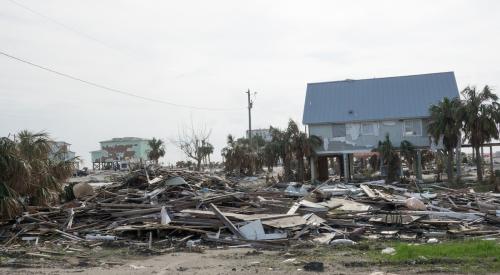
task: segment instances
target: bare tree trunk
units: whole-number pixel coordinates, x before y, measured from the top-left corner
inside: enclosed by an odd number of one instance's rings
[[[476,156],[476,164],[477,176],[477,180],[478,182],[482,182],[483,178],[482,167],[482,158],[479,146],[476,146],[475,150]]]
[[[287,154],[283,160],[284,176],[286,181],[291,181],[293,180],[292,177],[291,160],[289,156]]]
[[[297,159],[297,177],[299,182],[303,182],[304,181],[305,167],[304,163],[304,159],[305,158],[301,157]]]
[[[448,181],[449,183],[453,182],[453,149],[452,149],[448,151],[447,158],[447,173]]]
[[[456,150],[456,166],[457,172],[456,177],[456,181],[459,182],[461,177],[461,165],[462,161],[461,156],[461,147],[462,143],[461,138],[461,134],[459,135],[458,144]]]
[[[197,161],[197,171],[201,171],[201,158],[198,158]]]

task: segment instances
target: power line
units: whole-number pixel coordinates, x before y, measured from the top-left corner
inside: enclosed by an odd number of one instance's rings
[[[73,76],[69,74],[63,73],[47,67],[33,63],[29,61],[16,57],[2,51],[0,51],[0,54],[12,59],[32,66],[52,73],[60,76],[64,77],[96,87],[104,90],[116,93],[127,96],[133,97],[152,102],[164,104],[172,106],[186,108],[191,109],[195,109],[211,111],[231,111],[240,110],[244,108],[215,108],[194,106],[175,103],[167,101],[141,96],[136,94],[113,88],[90,81],[85,80],[78,77]]]
[[[41,17],[57,25],[78,35],[98,43],[108,48],[113,49],[114,49],[105,43],[81,31],[75,28],[61,22],[50,17],[31,8],[25,5],[13,0],[9,0],[11,3],[36,15]]]
[[[121,49],[113,47],[106,43],[90,35],[62,22],[52,18],[25,5],[16,1],[12,0],[8,0],[13,4],[32,13],[49,21],[63,28],[72,32],[77,35],[85,38],[95,42],[107,48],[123,54],[126,54],[131,56],[129,51],[125,51]],[[178,78],[182,74],[178,71],[171,69],[166,69],[167,70],[176,74]]]

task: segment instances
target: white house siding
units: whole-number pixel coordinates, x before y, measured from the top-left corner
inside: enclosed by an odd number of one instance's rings
[[[422,119],[422,124],[421,135],[417,136],[404,136],[404,120],[394,120],[371,122],[367,122],[347,123],[345,137],[334,137],[332,124],[309,125],[309,134],[319,136],[323,141],[323,147],[316,151],[319,153],[334,153],[369,152],[378,145],[378,142],[385,139],[386,134],[389,134],[389,137],[394,146],[398,147],[403,140],[407,140],[418,147],[430,147],[430,140],[426,132],[427,120]],[[364,134],[361,128],[363,123],[375,123],[375,127],[370,135]],[[372,130],[372,127],[367,125],[364,130]]]

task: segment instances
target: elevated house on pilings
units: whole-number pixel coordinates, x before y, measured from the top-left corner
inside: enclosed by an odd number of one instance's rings
[[[453,72],[438,73],[356,80],[349,79],[341,81],[310,83],[307,86],[303,117],[303,124],[307,126],[308,134],[319,136],[323,141],[323,146],[315,150],[315,155],[311,160],[312,179],[324,180],[328,178],[328,158],[336,158],[340,165],[340,174],[346,181],[350,180],[353,173],[353,155],[360,153],[365,154],[371,152],[388,135],[394,146],[398,147],[403,140],[409,140],[417,149],[417,178],[421,179],[421,150],[430,148],[435,146],[426,130],[429,119],[429,107],[441,101],[444,97],[453,98],[459,96],[456,80]]]
[[[128,169],[130,164],[145,163],[148,161],[148,155],[151,150],[148,139],[133,137],[123,137],[119,138],[112,138],[112,139],[100,142],[100,150],[90,151],[94,171],[95,170],[113,169],[115,170]]]

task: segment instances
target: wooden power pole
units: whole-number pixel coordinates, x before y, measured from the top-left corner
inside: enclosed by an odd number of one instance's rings
[[[251,121],[251,110],[253,106],[253,102],[250,97],[250,90],[248,89],[246,93],[247,93],[248,107],[248,125],[249,123],[248,130],[248,136],[250,145],[252,144]]]

